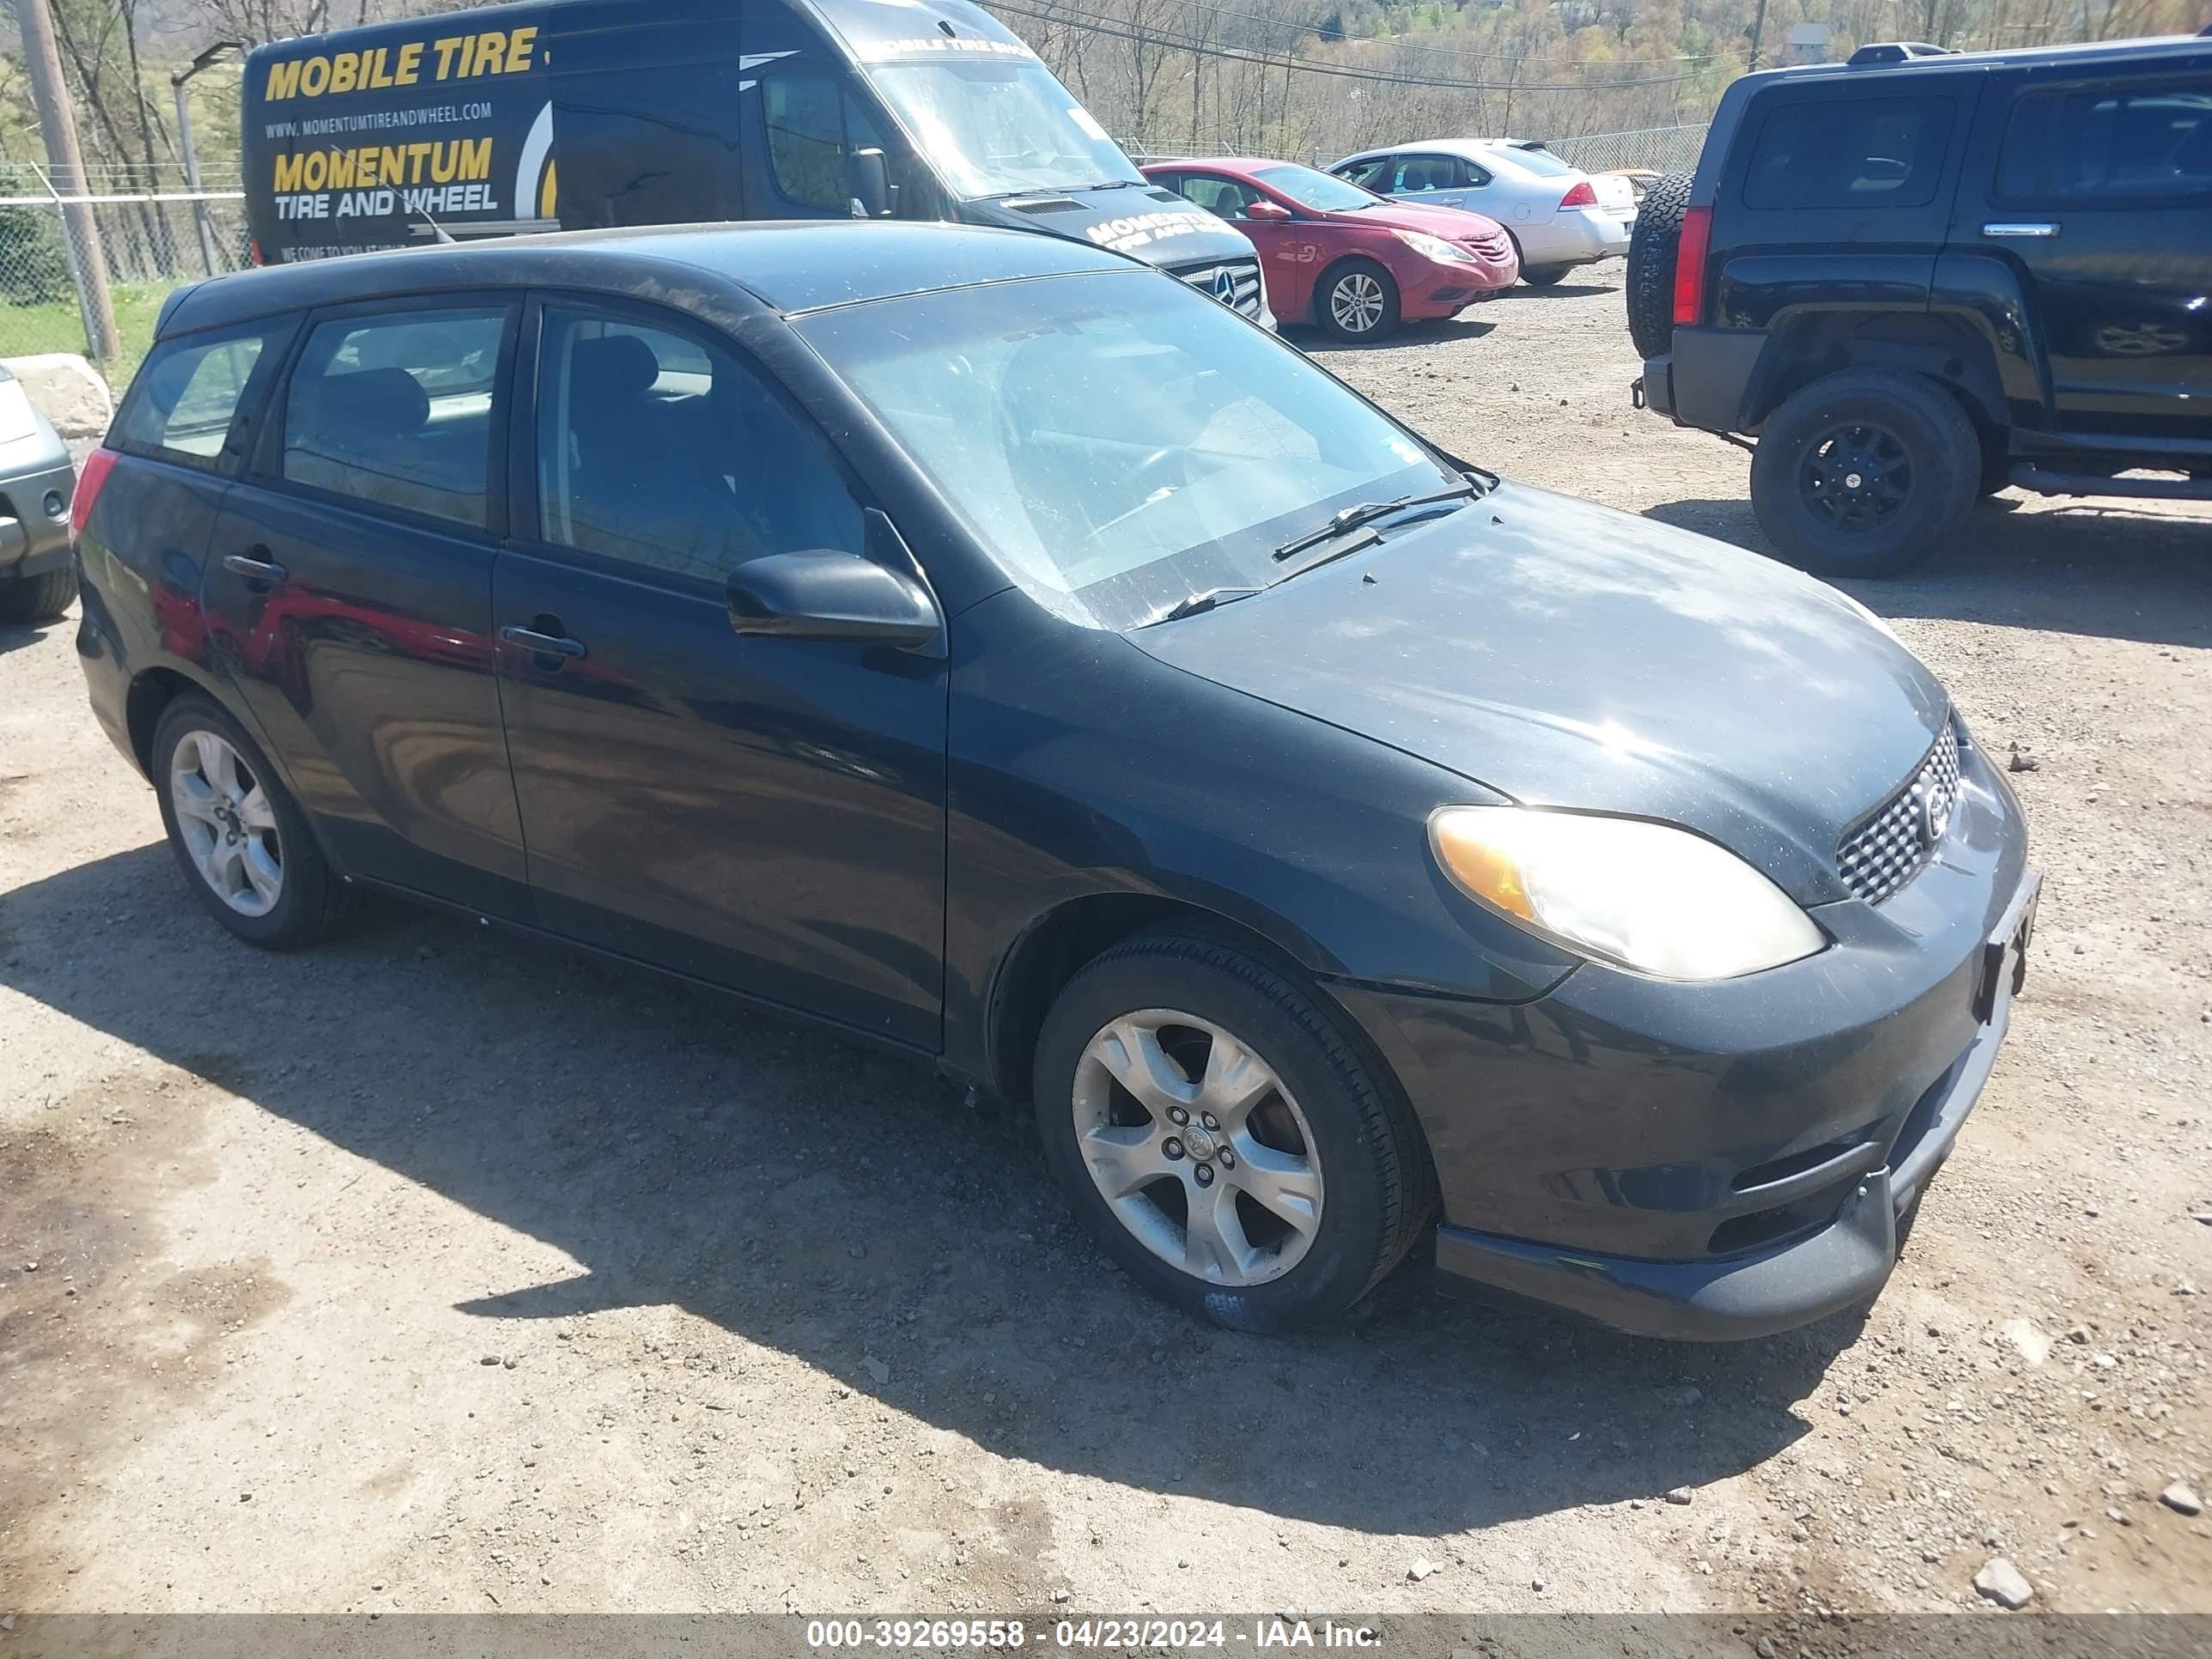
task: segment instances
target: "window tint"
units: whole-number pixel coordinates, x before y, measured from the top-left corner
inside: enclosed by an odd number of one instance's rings
[[[544,541],[719,585],[737,564],[761,554],[824,548],[864,552],[862,514],[823,437],[729,351],[678,333],[583,311],[549,307],[545,313],[538,409],[540,535]]]
[[[1188,201],[1226,220],[1243,219],[1250,204],[1260,198],[1257,190],[1239,182],[1213,175],[1188,174],[1181,178],[1180,192]]]
[[[387,318],[345,319],[321,324],[313,331],[293,373],[286,398],[281,476],[291,482],[477,528],[485,527],[494,386],[507,313],[502,309],[416,310]]]
[[[262,330],[217,337],[173,341],[156,349],[132,384],[115,428],[120,447],[163,453],[191,465],[210,463],[219,455],[245,396],[252,374],[270,346],[270,334]]]
[[[1398,168],[1395,193],[1410,194],[1468,187],[1468,169],[1466,164],[1455,158],[1435,155],[1416,155],[1401,158]]]
[[[2023,98],[2014,110],[1999,167],[1999,195],[2014,200],[2190,198],[2212,195],[2212,81],[2186,84],[2042,94]]]
[[[852,150],[886,146],[866,112],[844,95],[834,80],[813,76],[780,75],[763,77],[761,82],[770,167],[778,191],[793,204],[840,213],[849,210],[852,198],[846,159]]]
[[[1954,112],[1950,100],[1932,99],[1829,100],[1784,105],[1768,114],[1752,151],[1741,196],[1746,207],[1760,210],[1819,210],[1923,206],[1933,201],[1942,174]]]

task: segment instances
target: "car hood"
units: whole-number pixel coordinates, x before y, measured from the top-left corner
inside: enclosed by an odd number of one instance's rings
[[[1689,826],[1737,852],[1807,904],[1846,896],[1833,865],[1841,834],[1910,778],[1948,716],[1947,695],[1923,665],[1833,588],[1776,563],[1690,532],[1524,486],[1508,485],[1446,517],[1395,533],[1384,545],[1303,574],[1245,601],[1129,635],[1156,659],[1413,754],[1521,802],[1650,817]]]
[[[1495,221],[1480,214],[1454,208],[1413,206],[1393,203],[1386,206],[1375,206],[1334,216],[1343,222],[1419,231],[1456,242],[1490,240],[1502,234],[1502,228]]]
[[[1250,240],[1221,218],[1158,186],[1049,191],[963,204],[962,216],[970,222],[1051,234],[1133,255],[1156,266],[1176,270],[1206,262],[1257,259]]]

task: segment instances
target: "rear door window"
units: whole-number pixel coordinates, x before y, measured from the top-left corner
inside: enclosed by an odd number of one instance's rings
[[[1828,99],[1779,105],[1768,113],[1751,151],[1741,193],[1744,205],[1753,210],[1820,210],[1923,207],[1933,201],[1942,179],[1955,114],[1953,100],[1940,98]]]
[[[1260,191],[1246,184],[1214,175],[1191,173],[1182,176],[1178,191],[1186,199],[1225,220],[1246,219],[1249,207],[1260,198]]]
[[[355,317],[322,322],[310,333],[288,382],[277,471],[285,482],[478,530],[487,527],[495,404],[510,307],[411,309],[383,317]]]
[[[2094,203],[2108,206],[2198,200],[2212,196],[2212,76],[2185,82],[2033,94],[2018,100],[2008,125],[1998,173],[1998,194],[2004,200]]]
[[[157,346],[135,380],[125,400],[111,441],[115,447],[208,470],[215,469],[235,425],[250,413],[260,393],[254,376],[270,373],[295,325],[289,319],[235,331],[173,340]]]
[[[1399,159],[1395,184],[1390,186],[1391,194],[1416,194],[1469,187],[1471,179],[1469,165],[1460,158],[1431,155],[1415,155]]]

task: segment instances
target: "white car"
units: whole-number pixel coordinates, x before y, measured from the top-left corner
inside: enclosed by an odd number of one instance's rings
[[[1556,284],[1574,267],[1625,254],[1638,211],[1630,182],[1616,175],[1590,175],[1567,163],[1536,141],[1448,139],[1401,145],[1352,155],[1333,165],[1331,173],[1382,195],[1411,203],[1464,209],[1484,215],[1504,226],[1516,243],[1523,278],[1536,287]]]

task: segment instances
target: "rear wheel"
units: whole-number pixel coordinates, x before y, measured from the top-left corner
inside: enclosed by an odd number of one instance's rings
[[[238,938],[266,949],[289,950],[315,942],[339,916],[345,902],[343,885],[330,870],[301,811],[243,728],[210,699],[187,694],[170,703],[157,725],[152,746],[153,775],[165,830],[188,884],[214,917]]]
[[[1681,223],[1688,205],[1691,181],[1689,174],[1674,174],[1656,181],[1639,202],[1626,258],[1625,298],[1631,337],[1639,355],[1648,359],[1664,356],[1671,349],[1675,271]]]
[[[1101,1245],[1140,1284],[1164,1300],[1235,1329],[1281,1331],[1341,1315],[1397,1264],[1429,1219],[1432,1181],[1419,1133],[1392,1079],[1370,1069],[1309,988],[1228,941],[1160,930],[1112,948],[1074,975],[1048,1016],[1036,1053],[1033,1093],[1045,1152],[1073,1207]]]
[[[1349,260],[1327,272],[1316,290],[1316,313],[1321,326],[1335,337],[1345,342],[1364,343],[1386,337],[1398,328],[1401,313],[1400,295],[1395,282],[1383,267],[1367,259]]]
[[[1532,286],[1544,288],[1556,286],[1568,276],[1573,268],[1570,265],[1559,264],[1522,269],[1521,275],[1523,281]]]
[[[1823,575],[1866,576],[1895,574],[1917,562],[1962,519],[1976,498],[1982,476],[1983,453],[1972,425],[1960,406],[1936,383],[1911,374],[1849,369],[1816,380],[1789,398],[1762,427],[1750,470],[1753,504],[1760,525],[1788,561]]]
[[[79,586],[74,563],[39,575],[0,583],[0,623],[33,623],[53,620],[64,615],[76,596]]]

